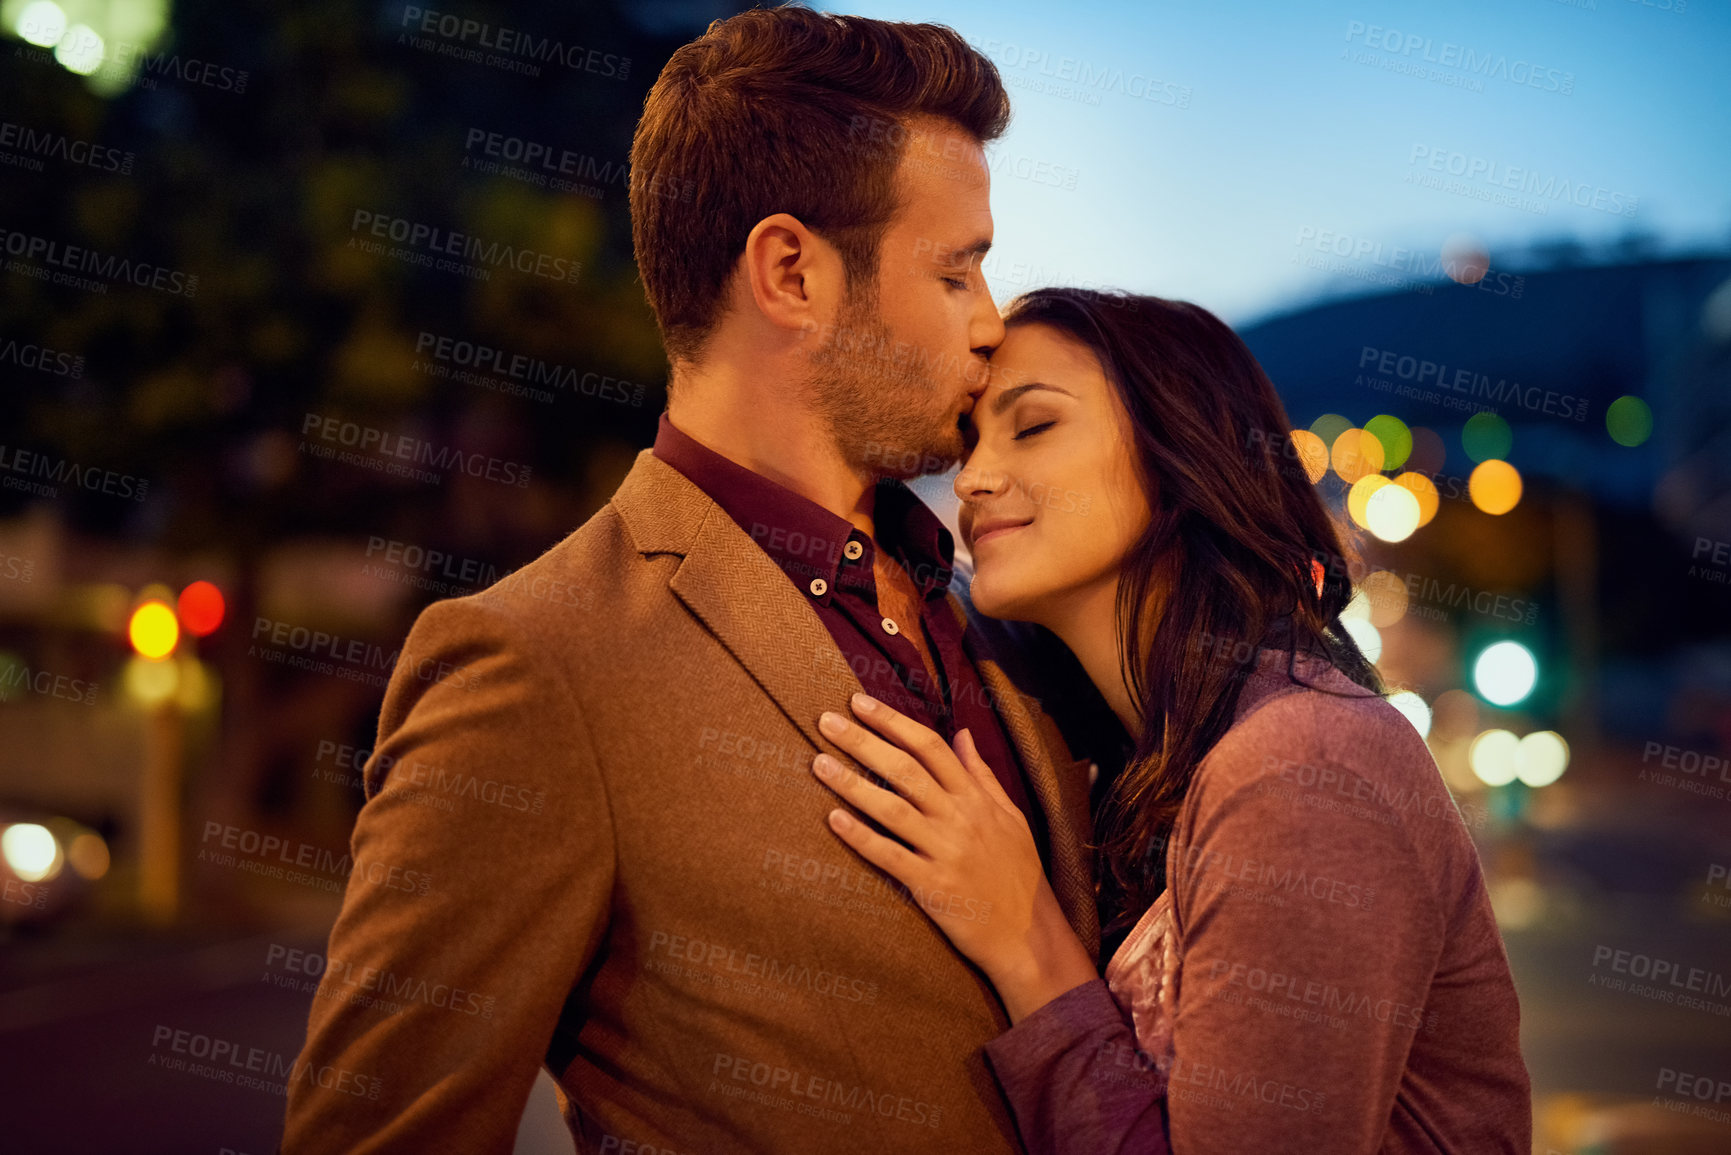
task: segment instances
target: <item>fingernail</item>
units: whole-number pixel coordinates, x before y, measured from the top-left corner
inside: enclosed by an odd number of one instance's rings
[[[851,817],[842,810],[832,810],[828,816],[833,827],[839,830],[847,830],[854,824]]]
[[[878,703],[876,699],[862,692],[855,692],[851,698],[851,703],[856,710],[863,714],[869,713],[877,707]]]
[[[820,715],[819,724],[821,730],[832,735],[838,735],[845,732],[848,726],[847,720],[837,713],[826,711]]]
[[[820,753],[814,758],[813,769],[820,777],[829,778],[835,775],[839,769],[839,765],[834,758],[826,753]]]

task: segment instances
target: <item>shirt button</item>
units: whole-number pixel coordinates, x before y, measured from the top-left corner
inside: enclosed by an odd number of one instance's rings
[[[828,583],[823,578],[814,578],[810,583],[809,588],[811,593],[815,596],[821,597],[828,591]]]
[[[863,554],[863,546],[860,542],[849,540],[844,547],[844,553],[847,558],[851,560],[858,560]]]
[[[887,617],[883,617],[881,624],[886,633],[893,635],[899,633],[899,628],[892,618]]]

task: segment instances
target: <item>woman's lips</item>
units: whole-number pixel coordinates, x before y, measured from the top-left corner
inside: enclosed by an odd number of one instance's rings
[[[974,547],[976,548],[983,543],[1019,529],[1024,528],[1030,523],[1003,526],[995,528],[979,536],[974,539]]]

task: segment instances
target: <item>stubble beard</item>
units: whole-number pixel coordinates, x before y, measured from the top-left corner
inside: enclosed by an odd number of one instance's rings
[[[949,405],[938,403],[943,394],[941,387],[924,369],[925,354],[919,350],[899,355],[897,340],[882,319],[875,293],[857,293],[850,284],[834,328],[835,338],[812,350],[806,386],[809,402],[826,424],[840,457],[863,476],[908,479],[949,470],[964,452],[963,435]]]

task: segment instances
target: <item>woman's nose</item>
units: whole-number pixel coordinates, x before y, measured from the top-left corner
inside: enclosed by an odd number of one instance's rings
[[[981,451],[977,448],[964,462],[955,479],[953,489],[959,499],[965,500],[971,497],[995,493],[1005,485],[1008,476],[1001,470],[995,469]]]

